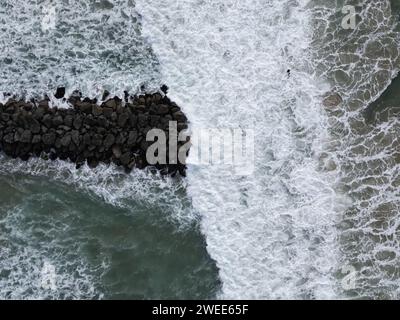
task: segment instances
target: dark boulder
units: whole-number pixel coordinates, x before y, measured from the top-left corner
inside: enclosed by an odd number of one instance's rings
[[[63,116],[58,115],[54,117],[53,120],[53,126],[56,127],[57,127],[63,124],[64,122],[63,118],[61,117]]]
[[[115,157],[115,158],[119,159],[121,157],[122,153],[120,146],[116,145],[115,144],[112,148],[112,152]]]
[[[115,110],[117,106],[117,104],[115,100],[113,99],[111,99],[109,100],[104,103],[105,107],[110,108],[113,110]]]
[[[129,119],[129,114],[127,113],[121,113],[118,118],[118,123],[117,123],[119,127],[125,127],[126,124]]]
[[[14,134],[12,133],[8,133],[10,134],[6,134],[3,138],[3,139],[6,143],[11,144],[14,142]]]
[[[88,146],[91,145],[91,137],[89,133],[85,133],[83,136],[83,143]]]
[[[127,152],[123,153],[120,157],[120,161],[123,166],[128,166],[130,164],[131,160],[132,156],[131,158],[131,154],[130,152]]]
[[[92,111],[92,104],[89,102],[79,102],[77,105],[80,111],[86,114],[90,114]]]
[[[83,122],[83,118],[79,115],[77,115],[73,122],[73,127],[77,130],[79,130],[82,126]]]
[[[92,110],[92,114],[96,117],[100,116],[100,114],[101,116],[103,112],[103,108],[97,105],[93,105]]]
[[[56,137],[55,133],[47,133],[42,136],[42,140],[45,145],[49,145],[49,146],[54,144],[55,142]]]
[[[113,109],[109,107],[104,107],[102,111],[103,115],[108,118],[111,118],[112,112],[113,114]]]
[[[137,131],[130,131],[128,136],[127,145],[130,147],[135,145],[137,141],[138,135]]]
[[[107,135],[104,140],[104,144],[106,148],[110,148],[115,142],[115,136],[111,134],[107,134]]]
[[[109,91],[105,90],[102,96],[102,101],[104,101],[108,98],[110,94]]]
[[[46,114],[42,119],[42,123],[48,128],[52,128],[53,124],[53,120],[51,115],[50,114]]]
[[[57,88],[57,90],[54,96],[56,97],[54,98],[60,99],[64,97],[65,95],[66,90],[65,89],[64,87],[61,87]]]
[[[118,118],[118,117],[116,112],[113,112],[110,117],[110,118],[112,122],[116,122]]]
[[[88,158],[88,162],[87,160],[89,168],[95,169],[93,168],[95,168],[99,165],[99,161],[95,158],[90,158],[89,160]]]
[[[41,119],[44,115],[46,110],[45,107],[41,107],[39,104],[39,107],[34,110],[33,113],[33,117],[37,120]]]
[[[43,140],[42,139],[41,135],[34,135],[32,139],[32,143],[35,144],[39,143]]]
[[[168,114],[170,110],[168,106],[163,104],[158,104],[160,105],[153,105],[150,109],[150,110],[153,114],[160,115],[164,115]]]
[[[187,120],[186,116],[184,115],[182,111],[178,111],[174,113],[173,114],[173,119],[180,122],[186,122]]]
[[[76,146],[79,146],[80,142],[80,136],[79,131],[75,130],[72,130],[71,134],[71,138],[73,142]]]
[[[167,85],[166,86],[165,84],[161,86],[161,91],[165,94],[167,94],[169,89]]]
[[[134,167],[143,168],[149,165],[146,159],[146,151],[151,142],[146,141],[146,134],[153,128],[168,130],[168,122],[174,120],[178,122],[178,131],[187,127],[187,119],[178,106],[161,93],[149,94],[143,94],[139,96],[130,96],[126,91],[124,106],[121,99],[115,97],[106,101],[99,107],[95,99],[86,98],[82,99],[82,95],[78,92],[66,100],[73,106],[68,109],[53,107],[49,107],[49,99],[28,102],[11,99],[4,105],[0,104],[0,147],[3,152],[12,157],[26,160],[32,156],[39,156],[49,159],[69,160],[76,163],[76,168],[87,162],[92,167],[96,166],[101,162],[107,164],[112,162],[130,172]],[[174,165],[155,166],[154,170],[162,170],[168,174],[174,175],[179,172],[184,175],[185,165]],[[66,93],[58,92],[57,96],[61,99]]]
[[[67,114],[64,118],[64,122],[65,126],[71,127],[73,126],[74,118],[73,116],[68,114],[68,116]]]
[[[148,116],[144,114],[139,114],[138,119],[138,127],[145,128],[143,127],[147,126],[148,120]]]
[[[64,147],[68,147],[70,144],[72,139],[70,134],[66,134],[65,136],[61,138],[61,142],[60,140],[62,146]]]
[[[117,135],[116,142],[116,143],[120,145],[124,145],[127,139],[127,135],[126,132],[121,132]]]
[[[161,117],[157,115],[151,115],[150,118],[150,126],[154,127],[158,127],[157,126],[159,123],[161,119]]]
[[[31,143],[32,139],[32,134],[30,130],[24,130],[22,134],[21,133],[20,141],[23,143],[27,143],[27,144]]]
[[[102,135],[98,134],[95,134],[92,138],[91,142],[94,146],[98,147],[102,145],[103,143],[103,139]]]

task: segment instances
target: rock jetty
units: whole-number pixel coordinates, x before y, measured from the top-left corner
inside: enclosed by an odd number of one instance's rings
[[[65,88],[58,88],[53,97],[69,102],[70,108],[59,108],[50,106],[50,99],[32,100],[28,102],[10,97],[4,105],[0,103],[0,150],[10,157],[27,160],[31,157],[40,157],[51,160],[60,159],[76,163],[77,168],[87,163],[89,167],[95,167],[100,163],[108,164],[113,163],[124,168],[128,172],[135,168],[142,169],[150,166],[146,160],[146,150],[153,142],[146,141],[147,132],[154,128],[160,129],[168,132],[170,121],[177,121],[178,133],[188,127],[188,121],[178,105],[170,100],[166,94],[167,89],[164,85],[159,92],[132,96],[126,93],[124,98],[110,97],[106,91],[100,103],[95,99],[83,98],[79,92],[74,92],[70,97],[65,98]],[[177,164],[165,164],[152,166],[164,174],[174,175],[178,173],[185,176],[185,164]]]

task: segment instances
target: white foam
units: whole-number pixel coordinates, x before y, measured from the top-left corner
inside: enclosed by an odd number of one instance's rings
[[[0,79],[0,104],[9,98],[3,93],[11,93],[27,99],[48,94],[52,106],[68,107],[67,103],[54,99],[53,94],[57,86],[65,86],[67,96],[77,89],[85,96],[100,97],[105,89],[121,97],[125,89],[135,94],[143,84],[148,92],[160,87],[158,65],[150,47],[141,36],[140,16],[134,11],[134,2],[130,0],[100,1],[73,0],[61,1],[33,0],[21,1],[5,0],[0,9],[2,30],[0,34],[2,75]],[[132,209],[138,206],[165,213],[165,219],[173,221],[178,228],[184,228],[192,224],[197,218],[186,195],[184,180],[165,177],[145,171],[137,170],[128,175],[114,166],[101,165],[94,170],[84,166],[77,171],[74,164],[62,161],[47,161],[32,158],[27,162],[8,158],[0,154],[0,174],[5,176],[27,174],[72,186],[89,197],[99,198],[112,205]],[[0,247],[0,270],[11,270],[11,276],[0,279],[0,297],[37,299],[66,297],[77,298],[102,298],[96,287],[96,281],[90,268],[81,257],[74,257],[72,263],[77,273],[71,274],[64,270],[65,260],[49,255],[49,251],[58,244],[50,243],[43,249],[31,247],[25,233],[19,229],[19,218],[23,217],[18,210],[7,214],[4,221],[6,240],[14,236],[19,241],[26,241],[23,245]],[[136,214],[135,210],[129,210],[130,214]]]
[[[2,164],[0,167],[0,173],[5,175],[27,173],[33,176],[44,177],[51,180],[71,185],[81,191],[86,191],[88,196],[95,197],[100,197],[106,202],[112,205],[127,208],[131,207],[133,204],[142,206],[146,208],[158,208],[167,214],[165,218],[177,222],[177,227],[185,227],[189,225],[197,219],[196,215],[192,210],[185,193],[185,180],[181,179],[161,176],[159,173],[153,173],[148,170],[133,170],[130,174],[126,174],[123,170],[113,165],[109,165],[101,164],[97,167],[93,169],[89,168],[86,164],[79,169],[75,169],[75,164],[65,161],[58,160],[54,161],[46,161],[39,158],[31,158],[27,162],[16,159],[12,159],[0,154],[0,160]]]
[[[66,86],[67,95],[78,89],[87,97],[101,97],[105,89],[122,97],[124,89],[135,93],[141,85],[145,84],[149,90],[159,88],[157,63],[147,43],[143,41],[140,32],[139,17],[134,9],[134,2],[130,0],[97,1],[75,0],[58,1],[42,0],[30,0],[24,1],[4,0],[0,12],[2,31],[0,35],[2,75],[0,82],[0,92],[7,92],[28,98],[45,94],[52,95],[57,86]],[[42,25],[48,24],[50,18],[49,28]]]
[[[313,59],[314,69],[332,82],[334,89],[344,100],[337,108],[328,108],[332,125],[330,129],[336,140],[332,145],[332,155],[336,160],[336,169],[344,190],[352,197],[351,208],[344,212],[340,228],[341,265],[352,265],[356,272],[355,286],[348,293],[352,296],[377,299],[388,298],[399,299],[399,243],[397,233],[400,204],[397,191],[400,179],[398,157],[400,124],[397,110],[393,107],[387,109],[389,115],[380,120],[365,122],[363,111],[376,99],[380,96],[400,69],[400,34],[395,28],[398,21],[396,15],[392,13],[389,0],[361,1],[345,1],[345,4],[358,4],[359,17],[357,28],[346,32],[340,29],[341,16],[337,14],[342,4],[321,5],[315,8],[314,14],[318,17],[315,28],[320,31],[315,44],[319,50]]]
[[[65,257],[65,250],[58,248],[55,240],[48,243],[43,243],[39,246],[34,245],[34,240],[26,231],[28,220],[21,205],[13,208],[5,213],[3,208],[0,223],[0,230],[8,235],[4,240],[7,244],[0,247],[0,299],[28,299],[32,300],[51,299],[102,299],[103,295],[99,290],[94,272],[96,268],[91,267],[82,258],[69,254]],[[103,271],[107,269],[107,265],[103,265]],[[58,254],[53,254],[59,250]]]
[[[160,61],[163,78],[170,87],[170,96],[181,105],[191,121],[193,130],[206,127],[229,128],[238,127],[254,129],[256,133],[256,169],[254,175],[245,177],[233,176],[218,165],[203,167],[189,167],[188,188],[194,208],[200,212],[202,219],[202,230],[206,236],[208,252],[217,262],[223,284],[221,298],[329,298],[337,296],[337,282],[334,275],[337,261],[336,228],[337,211],[342,209],[346,202],[339,202],[333,187],[336,175],[318,171],[318,158],[327,137],[327,119],[322,110],[318,96],[324,90],[307,71],[311,33],[310,16],[305,7],[308,1],[267,1],[249,0],[241,1],[157,0],[143,1],[139,0],[136,7],[143,19],[143,31]],[[288,79],[286,69],[291,69],[292,76]]]

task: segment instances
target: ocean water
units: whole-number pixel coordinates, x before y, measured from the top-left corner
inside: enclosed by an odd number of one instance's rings
[[[169,95],[187,114],[194,132],[207,128],[252,129],[255,133],[254,175],[236,175],[223,165],[189,165],[187,179],[164,178],[146,171],[125,174],[116,168],[103,166],[93,170],[83,167],[77,171],[72,164],[32,159],[27,163],[0,157],[0,297],[34,299],[67,298],[114,299],[140,298],[317,299],[398,298],[399,292],[399,144],[399,121],[396,100],[398,79],[391,83],[399,71],[399,0],[333,0],[183,0],[18,1],[0,0],[1,27],[0,42],[5,49],[0,54],[1,67],[0,92],[13,92],[27,98],[52,92],[57,85],[65,85],[68,93],[78,88],[86,95],[99,97],[104,89],[120,95],[124,90],[138,91],[143,84],[150,91],[165,83],[170,87]],[[354,5],[357,11],[357,28],[345,31],[341,25],[344,5]],[[341,96],[336,105],[324,103],[326,96]]]
[[[217,268],[207,252],[205,242],[199,227],[199,217],[193,209],[186,190],[186,181],[163,178],[146,171],[138,171],[128,175],[115,167],[101,166],[94,170],[84,167],[76,171],[73,164],[32,159],[27,163],[0,156],[0,298],[47,299],[206,299],[215,297],[220,288]],[[4,49],[0,54],[2,75],[0,92],[12,92],[28,98],[48,94],[54,103],[60,105],[51,95],[57,85],[66,85],[68,94],[78,88],[84,95],[93,97],[102,95],[104,89],[120,96],[125,89],[135,93],[143,85],[149,90],[161,84],[157,63],[149,45],[140,34],[140,23],[132,1],[75,1],[0,1],[0,17],[2,28],[0,43]],[[55,21],[55,27],[42,28],[43,19]],[[52,7],[57,15],[52,16]]]

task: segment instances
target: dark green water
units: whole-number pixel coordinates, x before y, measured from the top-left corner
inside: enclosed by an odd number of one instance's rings
[[[190,200],[185,193],[185,181],[165,181],[137,173],[129,176],[110,168],[104,168],[94,172],[39,161],[29,164],[7,159],[0,154],[0,298],[48,299],[52,298],[123,299],[206,299],[215,297],[220,287],[217,267],[207,253],[204,237],[200,232],[197,219],[191,215]],[[140,17],[135,10],[135,2],[130,0],[100,1],[70,0],[50,2],[46,1],[5,1],[0,1],[0,22],[3,28],[0,43],[10,49],[0,52],[2,77],[0,91],[32,95],[52,92],[57,85],[66,86],[68,91],[79,89],[86,95],[101,95],[105,89],[120,95],[124,89],[134,93],[141,85],[158,88],[162,81],[158,68],[158,62],[150,46],[141,35]]]
[[[94,194],[88,194],[66,184],[48,179],[21,174],[15,175],[0,175],[0,259],[0,298],[58,298],[157,299],[206,299],[214,297],[219,287],[216,267],[207,254],[204,241],[195,223],[182,229],[175,223],[167,220],[168,212],[162,212],[157,208],[149,209],[133,202],[130,208],[124,209],[109,205]]]
[[[255,180],[225,181],[192,173],[192,195],[197,196],[197,207],[216,208],[215,212],[205,210],[207,221],[203,221],[203,231],[208,231],[208,243],[221,268],[226,297],[333,297],[399,299],[400,259],[399,247],[400,123],[397,109],[400,85],[398,78],[384,91],[400,64],[397,35],[399,28],[393,29],[393,17],[399,17],[400,1],[376,0],[314,0],[309,5],[316,19],[312,44],[317,52],[310,62],[310,69],[318,71],[317,79],[329,81],[331,91],[341,96],[342,104],[325,109],[329,122],[330,141],[326,151],[332,180],[349,203],[340,213],[336,226],[331,226],[331,216],[324,220],[324,208],[319,199],[321,184],[315,185],[307,179],[316,177],[313,170],[297,176],[297,168],[306,166],[295,157],[292,167],[275,162],[265,150],[279,155],[285,146],[286,137],[279,134],[266,142],[262,159],[280,169],[272,174],[262,166]],[[187,194],[184,181],[164,181],[134,174],[130,176],[105,168],[90,172],[38,161],[25,164],[0,156],[0,298],[49,299],[53,298],[122,299],[215,298],[221,287],[216,264],[207,253],[205,239],[199,230],[198,219]],[[84,92],[95,95],[105,88],[122,90],[124,85],[133,88],[148,82],[158,85],[161,81],[156,57],[152,54],[151,46],[142,37],[134,2],[129,0],[103,1],[66,0],[59,3],[57,28],[43,33],[36,21],[43,16],[34,0],[23,2],[4,0],[5,8],[0,14],[7,32],[0,35],[0,42],[12,51],[3,50],[0,54],[1,61],[7,61],[0,84],[3,90],[24,88],[32,93],[66,82],[69,90],[79,84]],[[247,7],[221,19],[209,19],[216,10],[200,3],[196,15],[205,19],[199,24],[211,28],[203,30],[206,41],[215,22],[227,23],[228,37],[222,36],[220,45],[233,38],[233,49],[242,49],[247,41],[255,41],[254,50],[267,40],[268,48],[255,57],[276,59],[275,42],[268,37],[278,30],[263,28],[263,21],[247,16],[247,22],[261,21],[249,30],[239,28],[237,22],[246,17]],[[178,31],[169,45],[185,58],[188,52],[194,52],[195,60],[188,60],[194,67],[215,60],[213,51],[209,60],[202,50],[179,50],[198,45],[186,24],[193,19],[177,19],[176,24],[157,36],[169,40],[168,31]],[[362,17],[356,30],[343,30],[341,9],[345,4],[356,5]],[[342,266],[355,268],[355,286],[349,289],[342,284]],[[271,22],[282,13],[278,0],[266,2],[274,5],[263,12],[255,10],[255,16],[273,14]],[[246,102],[247,88],[242,100],[227,104],[220,99],[224,116]],[[265,120],[280,129],[280,123],[271,120],[282,118],[280,104],[277,113],[268,113]],[[270,85],[260,91],[263,101],[273,100],[270,92],[282,95]],[[254,78],[240,78],[244,70],[251,70],[251,63],[239,70],[232,69],[244,83],[254,84]],[[195,68],[183,76],[182,86],[192,76],[203,75],[203,70]],[[158,26],[159,2],[148,13]],[[196,110],[195,116],[215,112],[213,102],[208,109]],[[217,86],[210,80],[210,96],[214,97]],[[334,244],[334,250],[325,250],[324,244]],[[231,90],[233,79],[230,75],[226,86]],[[288,8],[295,7],[298,1],[288,1]],[[192,12],[189,8],[180,12],[183,16]],[[217,84],[226,77],[218,73]],[[331,284],[332,273],[340,276]],[[205,85],[195,77],[193,84]],[[260,75],[259,68],[254,68],[254,75]],[[244,53],[253,53],[250,45]],[[198,25],[192,27],[197,36]],[[298,159],[305,159],[301,150]],[[261,42],[256,36],[265,35]],[[287,25],[278,25],[283,31]]]
[[[391,84],[381,96],[375,101],[369,105],[365,113],[365,115],[368,121],[376,121],[378,116],[382,121],[384,117],[387,121],[389,117],[399,113],[400,109],[400,75],[393,80]]]

